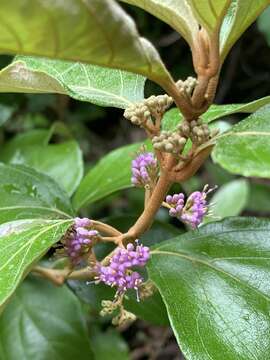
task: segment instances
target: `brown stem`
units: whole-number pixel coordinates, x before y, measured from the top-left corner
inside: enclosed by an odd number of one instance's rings
[[[101,233],[105,234],[109,236],[118,236],[122,235],[122,233],[113,227],[102,222],[92,220],[93,225],[95,229]]]
[[[149,201],[146,207],[141,215],[133,226],[129,230],[126,234],[123,235],[123,242],[133,241],[149,229],[153,222],[155,215],[161,206],[164,199],[172,183],[168,177],[168,173],[166,172],[162,172],[157,184]]]

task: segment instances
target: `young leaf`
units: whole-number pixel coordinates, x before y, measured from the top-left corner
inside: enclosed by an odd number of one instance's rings
[[[192,8],[194,14],[197,19],[198,23],[206,29],[210,34],[214,33],[222,22],[228,8],[232,0],[214,0],[216,1],[208,0],[199,0],[201,1],[193,0],[186,0]]]
[[[230,172],[246,176],[265,177],[270,177],[270,125],[269,120],[270,110],[270,106],[266,106],[239,123],[232,127],[230,131],[221,135],[218,140],[213,152],[213,160]]]
[[[19,56],[15,58],[15,61],[5,68],[0,71],[0,92],[48,93],[58,93],[68,95],[78,100],[90,102],[102,106],[112,106],[122,108],[127,108],[131,103],[144,99],[144,90],[145,78],[139,75],[116,69],[109,69],[99,66],[83,64],[78,62],[71,62],[41,58]]]
[[[79,209],[112,193],[119,190],[127,188],[132,186],[131,181],[131,162],[134,156],[135,152],[139,150],[143,143],[138,143],[119,148],[111,152],[100,160],[86,175],[83,179],[76,192],[73,199],[73,204],[76,209]]]
[[[231,4],[222,25],[220,37],[220,41],[221,53],[222,59],[224,60],[231,48],[241,35],[256,19],[260,14],[269,4],[269,0],[231,0]]]
[[[232,218],[224,221],[203,226],[200,230],[189,232],[177,238],[167,241],[153,250],[148,270],[151,278],[157,286],[166,304],[171,324],[178,342],[187,360],[195,360],[199,359],[210,360],[216,359],[237,360],[264,360],[268,358],[270,347],[268,332],[270,324],[270,295],[269,286],[270,242],[269,238],[270,224],[269,220],[262,220],[251,218]]]
[[[7,54],[33,55],[51,58],[85,63],[126,70],[144,75],[165,87],[172,84],[172,80],[157,52],[150,42],[140,37],[133,21],[114,0],[86,0],[82,1],[72,0],[60,0],[37,2],[33,0],[26,0],[20,3],[16,0],[3,0],[1,3],[0,16],[2,20],[0,27],[0,53]],[[29,15],[26,22],[25,13]]]
[[[0,310],[1,310],[23,278],[29,271],[32,265],[40,259],[49,248],[63,236],[72,223],[72,220],[45,220],[38,219],[34,220],[21,220],[10,222],[0,225],[0,286],[1,290],[0,295]]]
[[[76,141],[68,141],[61,144],[47,145],[49,139],[48,134],[51,131],[41,130],[34,130],[24,134],[20,134],[4,145],[0,160],[12,164],[19,164],[31,166],[37,170],[50,176],[71,195],[75,191],[81,180],[83,175],[83,165],[82,154],[78,144]],[[44,138],[41,137],[43,133]]]
[[[196,38],[196,35],[199,28],[199,25],[196,20],[189,4],[187,1],[175,0],[147,0],[149,1],[141,0],[120,0],[123,2],[130,4],[135,5],[147,11],[168,24],[183,36],[188,43],[192,45]]]
[[[226,217],[240,215],[246,206],[248,202],[249,196],[249,184],[247,180],[243,179],[233,180],[219,188],[219,189],[214,195],[211,200],[211,215],[207,218],[207,222],[222,219]]]
[[[8,165],[0,164],[0,196],[1,200],[0,211],[0,224],[9,221],[21,219],[42,218],[49,218],[53,219],[68,218],[74,213],[67,195],[51,178],[44,174],[38,172],[31,168],[20,165]]]
[[[37,360],[45,360],[49,359],[58,360],[72,360],[76,359],[85,360],[90,360],[94,359],[91,349],[88,334],[86,321],[82,307],[78,300],[66,286],[56,287],[51,284],[47,281],[35,279],[31,279],[24,282],[17,290],[11,302],[5,310],[0,319],[0,358],[7,360],[19,359],[26,360],[34,359]]]
[[[201,116],[204,121],[208,123],[223,117],[238,113],[252,113],[256,111],[260,108],[270,103],[270,96],[269,96],[244,104],[215,105],[211,105],[208,111]],[[174,130],[183,118],[179,111],[180,110],[176,108],[174,108],[168,111],[167,111],[163,119],[162,125],[164,130]]]

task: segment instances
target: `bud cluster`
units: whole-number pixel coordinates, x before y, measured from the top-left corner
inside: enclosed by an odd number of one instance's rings
[[[130,323],[136,320],[136,316],[132,313],[124,309],[122,303],[122,299],[114,301],[104,300],[101,302],[102,310],[100,311],[100,315],[103,316],[110,315],[112,314],[119,309],[119,314],[112,319],[112,324],[118,326],[122,326]]]
[[[95,241],[99,235],[98,231],[91,229],[92,223],[90,219],[86,218],[75,218],[74,223],[73,229],[69,232],[67,236],[64,240],[64,250],[67,255],[71,261],[73,265],[77,265],[81,261],[85,254],[89,252]]]
[[[162,131],[160,135],[158,136],[153,137],[152,141],[154,149],[164,152],[166,152],[174,154],[180,154],[184,148],[184,147],[186,143],[186,138],[182,136],[178,133],[176,132],[166,131]]]
[[[156,179],[158,174],[158,164],[156,158],[155,158],[153,153],[147,152],[146,153],[142,153],[135,158],[132,162],[131,173],[132,171],[132,176],[131,181],[134,186],[139,187],[145,187],[145,186],[155,182]]]
[[[144,267],[149,259],[150,257],[150,252],[148,247],[141,245],[136,245],[136,247],[131,243],[125,248],[118,248],[110,260],[110,264],[107,266],[97,265],[97,275],[96,280],[103,282],[108,285],[112,287],[117,287],[117,294],[122,294],[128,289],[133,289],[138,290],[139,285],[144,281],[141,276],[138,272],[130,270],[133,267]]]
[[[126,109],[124,113],[124,117],[131,121],[134,125],[143,126],[150,120],[152,121],[152,116],[155,120],[155,118],[162,116],[165,112],[173,103],[173,99],[166,94],[164,95],[152,96],[139,103],[133,104]]]
[[[184,92],[186,94],[190,97],[191,97],[193,92],[195,88],[198,83],[197,79],[192,77],[188,77],[185,81],[179,80],[176,84],[180,91]]]
[[[175,217],[194,228],[197,228],[202,222],[205,215],[207,214],[209,207],[206,200],[207,196],[214,189],[209,189],[207,184],[202,191],[197,191],[192,193],[187,199],[185,204],[185,197],[183,193],[177,194],[172,195],[174,196],[168,195],[166,198],[166,203],[170,206],[169,215]]]
[[[190,122],[186,121],[183,121],[178,127],[179,132],[184,136],[189,137],[195,145],[200,145],[208,141],[211,137],[211,133],[208,124],[203,124],[201,119],[196,120],[198,121],[194,120]]]

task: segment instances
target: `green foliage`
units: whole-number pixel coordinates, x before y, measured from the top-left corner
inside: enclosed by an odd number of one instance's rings
[[[143,99],[145,78],[139,75],[135,75],[124,71],[109,69],[93,65],[89,65],[76,62],[71,62],[41,58],[27,57],[20,56],[15,58],[15,61],[0,72],[0,92],[7,92],[42,93],[58,93],[68,95],[76,100],[87,101],[100,106],[112,106],[121,108],[125,108],[133,102]]]
[[[238,180],[233,180],[222,186],[219,189],[214,195],[211,200],[211,215],[208,220],[219,220],[231,216],[235,216],[240,215],[245,208],[248,202],[249,198],[249,185],[248,181],[244,179]]]
[[[236,218],[204,226],[198,231],[188,233],[156,247],[152,252],[152,259],[148,268],[150,276],[157,286],[166,304],[171,324],[177,339],[186,358],[190,360],[200,359],[253,360],[267,360],[269,352],[269,344],[267,331],[269,324],[269,245],[269,235],[270,225],[269,221],[250,218]]]
[[[93,335],[91,339],[91,344],[94,352],[95,360],[110,360],[114,358],[118,360],[128,360],[130,359],[128,346],[127,345],[121,336],[117,331],[111,329],[106,332],[100,332]]]
[[[270,128],[269,121],[270,107],[266,106],[239,123],[232,127],[230,131],[220,136],[214,149],[213,156],[214,161],[229,171],[236,174],[240,174],[245,176],[270,177],[270,158],[269,149],[270,145],[269,138],[269,132]]]
[[[20,165],[8,165],[0,164],[0,195],[1,199],[0,214],[0,223],[14,220],[23,219],[39,218],[50,219],[67,218],[74,214],[67,194],[59,187],[55,181],[46,175],[38,172],[32,168]]]
[[[85,316],[81,305],[77,299],[66,286],[56,288],[47,282],[36,279],[32,279],[24,282],[17,290],[11,302],[5,310],[0,319],[0,358],[4,360],[25,359],[48,360],[46,359],[61,360],[72,360],[76,358],[83,360],[90,360],[94,359],[90,345]]]
[[[144,75],[161,84],[170,84],[172,81],[157,52],[150,42],[140,37],[132,20],[114,0],[91,0],[84,1],[68,0],[64,3],[59,0],[48,3],[38,3],[34,0],[27,0],[20,4],[15,0],[4,0],[1,4],[0,16],[4,19],[8,19],[8,23],[2,22],[0,29],[0,53],[42,56],[50,58],[73,61],[126,70]],[[28,21],[25,21],[25,12],[29,12],[31,8]],[[15,24],[15,28],[10,32],[10,23]]]
[[[131,181],[131,174],[130,163],[136,152],[140,149],[143,144],[142,143],[138,143],[119,148],[111,152],[105,156],[85,175],[74,196],[73,203],[75,208],[79,209],[100,199],[116,191],[127,188],[132,186]]]
[[[81,180],[83,175],[83,164],[81,151],[76,141],[69,141],[59,144],[48,145],[49,139],[52,135],[52,131],[40,130],[33,130],[28,132],[18,135],[10,141],[6,143],[0,155],[0,160],[7,163],[14,164],[20,164],[27,165],[37,170],[50,176],[71,195],[75,191]]]
[[[0,309],[2,309],[4,305],[13,293],[25,275],[31,270],[32,264],[36,262],[45,254],[47,250],[63,236],[72,223],[72,220],[48,220],[34,219],[32,220],[22,220],[10,222],[0,225],[0,251],[1,249],[0,262],[1,265],[0,270],[1,273],[0,282],[1,291],[0,296]]]
[[[268,6],[265,11],[261,14],[257,21],[259,30],[263,33],[268,44],[270,47],[270,29],[269,22],[270,10],[270,6]]]

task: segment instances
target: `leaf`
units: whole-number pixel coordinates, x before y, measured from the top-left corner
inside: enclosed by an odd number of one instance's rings
[[[95,358],[95,360],[109,360],[113,359],[122,360],[129,360],[130,358],[129,353],[129,349],[127,344],[123,338],[120,333],[113,329],[109,329],[108,331],[104,332],[99,332],[95,334],[91,337],[91,342]]]
[[[240,215],[245,208],[248,202],[249,196],[249,184],[247,180],[243,179],[234,180],[220,187],[218,191],[214,195],[211,200],[211,217],[210,215],[207,222],[211,221],[222,219],[226,217]]]
[[[3,0],[1,3],[0,16],[2,20],[0,28],[0,53],[38,56],[84,63],[125,70],[141,74],[166,87],[172,85],[172,80],[153,45],[145,39],[140,37],[133,21],[114,0],[85,0],[81,1],[73,0],[63,0],[47,1],[25,0],[19,4],[17,0]],[[29,15],[26,22],[25,13]]]
[[[15,110],[15,108],[7,105],[1,104],[0,105],[0,126],[4,125],[10,118],[14,112]]]
[[[198,23],[206,29],[210,34],[214,33],[222,22],[225,15],[232,0],[199,0],[201,1],[193,0],[187,0],[191,6],[194,14],[197,19]]]
[[[32,265],[40,259],[49,248],[63,236],[72,223],[72,219],[66,220],[50,220],[35,219],[31,220],[21,220],[10,222],[0,225],[0,286],[1,290],[0,295],[0,310],[10,297],[23,278],[30,270]]]
[[[256,19],[260,14],[269,4],[269,0],[232,0],[228,11],[221,28],[220,41],[221,55],[223,60],[224,60],[231,48],[235,43],[241,35]]]
[[[83,360],[90,360],[94,358],[91,350],[87,332],[87,325],[81,305],[75,296],[64,286],[58,288],[48,282],[35,279],[31,279],[24,282],[17,290],[11,302],[5,310],[0,319],[0,359],[11,360],[17,359],[26,360],[34,359],[37,360],[45,360],[49,359],[58,360],[72,360],[76,358]]]
[[[15,61],[5,68],[0,71],[0,92],[46,93],[58,93],[68,95],[77,100],[90,102],[102,106],[112,106],[122,108],[127,108],[132,102],[141,101],[144,97],[144,90],[145,78],[139,75],[135,75],[124,71],[109,69],[93,65],[88,65],[77,62],[71,62],[41,58],[19,56],[15,58]]]
[[[265,105],[270,104],[270,96],[268,96],[263,98],[256,100],[246,104],[241,104],[219,105],[212,105],[206,113],[201,116],[203,120],[207,123],[209,123],[222,117],[223,117],[238,113],[252,113],[256,111]],[[178,124],[182,121],[182,116],[177,108],[173,108],[165,113],[162,124],[164,130],[171,130],[175,129]]]
[[[20,165],[5,165],[0,163],[0,196],[1,200],[0,211],[0,224],[8,221],[21,219],[42,218],[56,219],[61,218],[68,218],[74,213],[67,195],[49,176],[40,173],[31,168]]]
[[[245,176],[266,177],[270,177],[270,125],[269,120],[270,110],[270,106],[266,106],[239,123],[232,127],[230,131],[221,135],[218,140],[212,155],[214,161],[231,173],[240,174]]]
[[[187,42],[191,45],[196,39],[196,37],[199,27],[188,1],[170,0],[147,0],[149,1],[141,0],[120,0],[123,2],[130,4],[135,5],[141,8],[155,16],[163,21],[168,24],[184,37]]]
[[[88,172],[83,179],[76,192],[73,199],[73,204],[76,209],[79,209],[116,191],[127,188],[132,186],[131,181],[131,162],[135,153],[139,150],[143,143],[137,143],[126,146],[114,150],[104,157],[92,168]]]
[[[247,210],[261,213],[269,213],[270,211],[270,189],[269,185],[265,184],[250,183],[250,194],[249,201],[247,206]]]
[[[59,144],[48,145],[49,138],[51,135],[51,131],[41,130],[34,130],[27,133],[18,135],[4,145],[0,160],[12,164],[18,164],[27,165],[36,169],[37,170],[50,176],[71,195],[75,191],[81,180],[83,175],[83,163],[81,151],[76,141],[70,141]]]
[[[151,296],[138,303],[134,291],[130,291],[126,297],[124,303],[125,309],[135,314],[138,318],[148,322],[155,325],[162,326],[168,326],[168,319],[166,309],[160,295],[158,291],[157,291]],[[115,295],[116,290],[106,285],[102,284],[94,285],[96,284],[87,284],[83,281],[79,281],[69,280],[68,284],[74,292],[78,298],[87,304],[91,305],[91,310],[98,315],[102,309],[101,304],[102,300],[113,300]]]
[[[203,226],[200,230],[189,232],[177,238],[167,241],[153,250],[150,263],[148,267],[149,275],[159,289],[167,308],[172,328],[179,344],[187,360],[211,360],[215,359],[238,360],[266,360],[269,354],[270,346],[268,332],[270,324],[269,312],[270,304],[269,278],[270,274],[270,243],[269,239],[270,221],[252,218],[232,218],[224,221]]]
[[[257,21],[258,27],[259,30],[263,33],[268,44],[270,47],[270,33],[269,22],[270,10],[270,6],[268,6],[264,12],[260,15]]]

